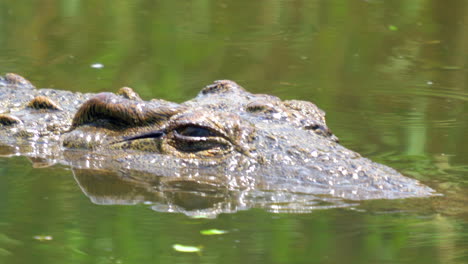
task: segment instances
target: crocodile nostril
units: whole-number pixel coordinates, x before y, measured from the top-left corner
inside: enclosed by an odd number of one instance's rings
[[[323,127],[317,124],[310,124],[312,125],[308,125],[304,126],[304,129],[309,130],[314,130],[323,129]]]
[[[311,130],[315,132],[316,134],[327,137],[330,137],[333,141],[338,142],[339,140],[332,132],[328,127],[318,124],[310,124],[303,127],[306,130]]]

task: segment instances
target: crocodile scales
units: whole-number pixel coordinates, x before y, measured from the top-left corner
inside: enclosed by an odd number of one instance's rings
[[[273,95],[251,94],[233,81],[221,80],[203,88],[197,97],[179,104],[159,99],[144,101],[129,87],[120,88],[117,93],[86,94],[52,89],[36,89],[27,79],[15,74],[8,74],[0,78],[0,144],[9,154],[27,156],[47,164],[64,164],[81,171],[86,170],[114,172],[116,176],[128,182],[150,184],[153,189],[178,188],[211,191],[215,190],[272,192],[284,194],[309,194],[320,199],[336,198],[348,200],[393,199],[430,196],[435,194],[432,189],[400,174],[392,168],[374,162],[340,145],[337,138],[326,125],[324,112],[311,102],[292,100],[283,101]]]

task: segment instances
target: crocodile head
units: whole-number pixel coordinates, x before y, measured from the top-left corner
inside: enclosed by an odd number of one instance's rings
[[[171,155],[176,157],[206,159],[226,158],[233,153],[243,154],[248,156],[256,151],[255,141],[258,122],[264,122],[270,125],[275,124],[281,124],[285,130],[290,129],[310,131],[332,142],[338,141],[325,124],[324,112],[311,103],[302,101],[282,101],[276,97],[268,95],[254,95],[247,92],[241,87],[232,81],[218,81],[201,91],[198,97],[182,104],[176,104],[162,100],[142,101],[138,98],[132,100],[125,96],[121,96],[111,93],[101,93],[84,103],[78,111],[72,121],[72,131],[64,137],[64,146],[69,148],[114,149],[129,149]],[[279,140],[278,134],[270,134],[271,139]],[[269,128],[260,128],[264,130]]]
[[[62,137],[63,146],[69,149],[90,149],[102,156],[102,162],[114,167],[158,175],[158,181],[165,181],[173,183],[192,182],[223,185],[229,188],[246,188],[266,190],[286,190],[290,192],[311,193],[315,195],[328,195],[356,200],[380,198],[405,198],[431,195],[433,191],[413,180],[403,176],[389,167],[375,163],[340,145],[325,123],[325,113],[312,103],[298,100],[283,101],[274,96],[249,93],[232,81],[217,81],[202,90],[196,98],[180,104],[159,100],[143,101],[129,89],[120,90],[119,94],[101,93],[88,100],[78,110],[72,121],[71,130]]]

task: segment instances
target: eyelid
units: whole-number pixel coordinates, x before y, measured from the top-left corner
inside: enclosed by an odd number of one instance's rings
[[[182,126],[179,126],[172,130],[177,133],[179,136],[188,137],[202,138],[205,137],[215,137],[222,136],[211,128],[197,125],[186,125]]]
[[[229,139],[225,137],[217,131],[209,127],[202,126],[194,124],[185,124],[183,125],[176,126],[170,129],[169,144],[183,152],[191,152],[193,153],[198,152],[202,153],[205,151],[210,151],[206,154],[212,155],[216,152],[223,151],[232,150],[232,144]]]
[[[197,120],[193,118],[179,118],[172,121],[166,129],[168,132],[173,132],[177,133],[181,136],[185,136],[179,133],[180,131],[187,127],[191,127],[196,128],[205,129],[210,132],[210,137],[221,137],[226,139],[230,138],[226,132],[223,127],[221,127],[215,122],[209,119]]]

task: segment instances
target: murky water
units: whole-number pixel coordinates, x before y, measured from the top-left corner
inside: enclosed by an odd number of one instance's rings
[[[317,1],[208,1],[51,1],[0,2],[0,72],[16,72],[28,77],[37,86],[89,92],[113,91],[122,86],[132,86],[146,99],[157,97],[181,102],[196,95],[200,88],[216,79],[233,79],[252,92],[273,94],[284,99],[299,99],[313,101],[327,112],[328,124],[344,145],[374,160],[388,165],[432,187],[445,196],[421,199],[362,202],[353,207],[318,210],[307,213],[276,213],[257,208],[219,215],[213,219],[197,219],[178,213],[159,212],[151,205],[106,205],[92,198],[69,168],[62,166],[45,167],[24,157],[0,157],[0,263],[344,263],[468,263],[468,77],[468,1],[349,1],[345,2]],[[172,248],[176,244],[203,247],[199,253],[178,252]],[[199,232],[208,229],[226,230],[226,234],[207,236]]]

